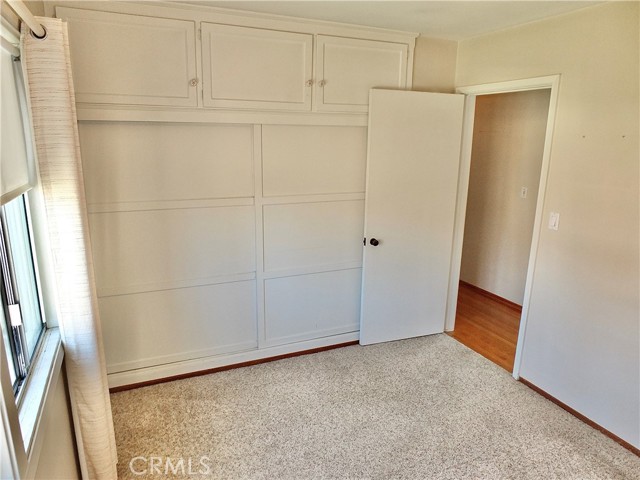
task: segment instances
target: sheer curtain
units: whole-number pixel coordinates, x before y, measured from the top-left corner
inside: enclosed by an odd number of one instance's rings
[[[22,61],[27,81],[29,101],[33,119],[34,134],[41,182],[44,198],[56,280],[60,315],[59,319],[65,352],[65,360],[82,476],[86,479],[115,479],[117,457],[106,374],[106,370],[95,288],[78,136],[73,84],[71,73],[67,27],[61,20],[39,17],[38,21],[45,27],[47,34],[44,39],[36,39],[25,26],[22,33]]]

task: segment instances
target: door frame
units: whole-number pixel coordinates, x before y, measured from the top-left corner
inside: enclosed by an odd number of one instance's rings
[[[544,146],[531,246],[527,271],[521,317],[512,376],[518,380],[529,312],[540,235],[543,223],[543,213],[550,162],[552,142],[558,99],[561,75],[553,75],[510,81],[458,87],[455,93],[466,94],[463,125],[462,144],[458,185],[458,192],[454,227],[450,282],[448,292],[445,331],[453,331],[455,324],[466,211],[469,183],[476,97],[480,95],[487,95],[545,89],[550,89],[550,99],[545,136]]]

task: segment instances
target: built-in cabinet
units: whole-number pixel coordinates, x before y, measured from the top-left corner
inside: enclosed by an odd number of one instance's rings
[[[312,55],[313,35],[216,24],[202,23],[202,49],[203,69],[204,103],[206,107],[296,110],[310,111],[313,68]]]
[[[192,21],[103,12],[71,8],[57,7],[56,14],[68,23],[73,75],[77,102],[102,104],[155,105],[194,107],[198,105],[197,94],[196,22]]]
[[[70,44],[79,120],[79,130],[97,290],[110,385],[120,385],[351,341],[358,339],[362,266],[368,98],[370,87],[411,88],[411,62],[415,35],[198,7],[108,2],[47,2],[46,8],[69,23]]]
[[[348,31],[343,32],[345,36],[323,35],[320,27],[311,33],[198,21],[191,21],[70,8],[58,7],[55,13],[69,23],[71,37],[77,40],[71,43],[72,62],[78,102],[105,104],[174,106],[234,109],[335,112],[367,112],[369,90],[374,87],[401,89],[410,87],[407,75],[412,42],[347,37]],[[202,43],[196,42],[196,33]]]
[[[252,28],[202,23],[203,50],[204,105],[208,107],[274,109],[308,111],[367,112],[369,90],[374,87],[402,89],[406,87],[408,50],[407,44],[318,35],[316,39],[317,48],[312,56],[313,35]]]
[[[375,87],[381,88],[404,89],[407,84],[407,71],[408,45],[404,44],[348,38],[318,35],[316,54],[316,75],[315,104],[318,111],[368,112],[369,90]]]

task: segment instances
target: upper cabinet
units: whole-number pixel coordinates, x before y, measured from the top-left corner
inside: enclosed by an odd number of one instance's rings
[[[204,105],[208,107],[293,110],[311,110],[312,65],[313,35],[226,25],[202,23],[202,37]]]
[[[313,35],[263,29],[202,23],[204,107],[340,112],[367,112],[369,91],[373,87],[402,89],[407,87],[408,44],[317,35],[315,55],[312,59]],[[313,65],[315,61],[315,80],[313,77]]]
[[[369,89],[376,88],[404,89],[407,85],[408,44],[404,44],[348,38],[318,35],[317,40],[315,106],[318,111],[349,112],[368,112]]]
[[[411,89],[411,71],[415,35],[367,28],[246,14],[220,9],[167,7],[150,3],[104,2],[63,2],[55,7],[55,14],[69,24],[71,56],[77,102],[94,111],[105,108],[98,105],[110,105],[205,108],[219,110],[356,113],[367,113],[370,88]]]
[[[77,102],[105,104],[149,105],[193,107],[198,106],[195,21],[190,21],[58,7],[56,13],[58,17],[68,22],[72,68]]]

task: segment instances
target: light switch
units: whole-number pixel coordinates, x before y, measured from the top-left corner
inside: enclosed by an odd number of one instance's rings
[[[520,193],[520,197],[524,199],[527,198],[528,190],[528,188],[522,185]]]
[[[559,220],[560,214],[556,212],[551,212],[550,214],[548,226],[549,229],[557,231],[559,226]]]

